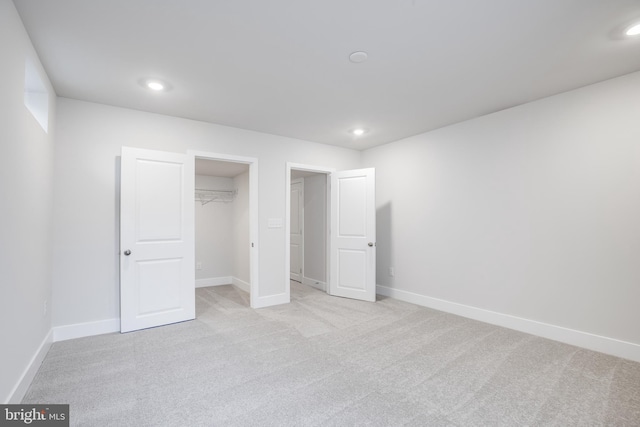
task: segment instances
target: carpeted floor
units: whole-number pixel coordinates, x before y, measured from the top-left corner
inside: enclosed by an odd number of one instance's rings
[[[332,297],[292,281],[292,304],[256,310],[248,308],[248,295],[230,285],[197,289],[197,320],[126,334],[112,334],[54,343],[25,398],[24,403],[70,403],[71,425],[102,426],[567,426],[640,426],[640,364],[382,297],[375,304]]]

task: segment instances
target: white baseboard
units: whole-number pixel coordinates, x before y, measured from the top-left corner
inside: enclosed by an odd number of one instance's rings
[[[53,342],[63,341],[78,338],[116,332],[120,332],[120,319],[117,318],[103,320],[70,325],[58,326],[53,328]],[[242,286],[246,287],[247,292],[249,292],[249,284],[229,276],[227,277],[222,277],[196,280],[196,288],[201,287],[227,285],[232,283],[244,290]]]
[[[225,276],[219,277],[200,279],[195,280],[195,287],[197,288],[213,286],[227,285],[232,284],[232,276]]]
[[[54,327],[53,330],[53,341],[55,342],[78,338],[109,333],[118,332],[120,331],[120,319],[118,318],[97,321]]]
[[[20,404],[39,369],[53,342],[53,333],[51,329],[43,340],[20,377],[18,382],[10,393],[6,403],[13,404]]]
[[[250,293],[250,284],[236,277],[232,277],[231,284],[248,293]]]
[[[251,308],[255,309],[259,308],[263,308],[277,305],[289,303],[290,301],[290,293],[284,293],[262,297],[259,297],[251,295]]]
[[[203,279],[199,279],[195,281],[195,287],[197,288],[214,286],[229,285],[233,285],[246,292],[250,293],[250,284],[233,276],[225,276],[221,277],[209,278]]]
[[[116,318],[99,321],[53,327],[53,342],[85,337],[90,336],[116,332],[120,331],[120,318]],[[231,284],[242,290],[250,293],[250,284],[242,280],[235,277],[219,277],[221,278],[200,279],[196,281],[196,287],[215,286]],[[252,308],[261,308],[290,302],[289,293],[281,294],[263,297],[252,296],[251,300]]]
[[[321,281],[316,280],[311,278],[303,277],[302,282],[305,285],[311,286],[324,292],[326,292],[326,283]]]
[[[536,321],[500,313],[439,299],[378,285],[377,290],[378,294],[414,304],[500,326],[580,347],[640,362],[640,345],[633,343],[619,340]]]

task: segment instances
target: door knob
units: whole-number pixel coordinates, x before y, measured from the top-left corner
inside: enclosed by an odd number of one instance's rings
[[[368,245],[369,247],[373,247],[374,245],[374,243],[373,242],[369,242]]]
[[[124,253],[125,256],[129,256],[131,253],[131,251],[129,250],[125,250]]]

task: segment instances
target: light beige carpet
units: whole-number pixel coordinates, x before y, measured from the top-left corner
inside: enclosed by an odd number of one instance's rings
[[[565,426],[640,426],[640,364],[382,297],[376,304],[331,297],[317,290],[292,282],[292,304],[257,310],[248,308],[248,295],[229,285],[197,289],[197,320],[128,334],[112,334],[54,343],[25,398],[23,403],[69,403],[72,425],[101,426]]]

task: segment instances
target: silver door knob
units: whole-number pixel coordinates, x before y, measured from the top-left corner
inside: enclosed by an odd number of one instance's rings
[[[125,256],[129,256],[131,253],[131,251],[129,250],[125,250],[124,253]]]
[[[373,242],[369,242],[368,245],[369,247],[373,247],[374,245],[374,243]]]

